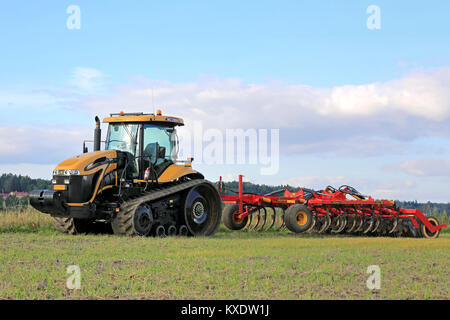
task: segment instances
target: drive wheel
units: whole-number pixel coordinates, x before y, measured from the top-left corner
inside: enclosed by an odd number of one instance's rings
[[[134,207],[127,210],[121,210],[113,220],[111,224],[114,234],[118,235],[135,236],[145,236],[149,235],[153,225],[153,215],[151,210],[149,206],[145,204],[140,204],[135,210]]]
[[[221,201],[218,193],[214,186],[208,183],[204,183],[190,189],[187,193],[185,198],[184,215],[185,223],[191,235],[198,236],[209,236],[215,233],[220,225],[222,212],[221,211]]]
[[[223,217],[222,217],[224,225],[229,229],[232,230],[239,230],[243,229],[246,225],[248,221],[248,216],[239,219],[238,217],[239,213],[239,205],[234,204],[226,207],[223,212]]]
[[[291,231],[295,233],[301,233],[307,231],[310,227],[312,223],[313,216],[306,206],[301,204],[298,204],[291,206],[286,210],[284,219],[286,227]]]

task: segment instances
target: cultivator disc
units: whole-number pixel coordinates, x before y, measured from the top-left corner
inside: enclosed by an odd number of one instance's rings
[[[318,191],[302,188],[297,192],[293,193],[287,190],[281,190],[264,195],[254,194],[245,194],[242,189],[242,176],[240,176],[239,191],[229,190],[239,196],[221,196],[222,200],[228,205],[223,214],[223,222],[229,229],[262,232],[273,230],[280,231],[287,229],[295,233],[342,234],[367,236],[420,237],[433,239],[438,237],[441,229],[448,226],[439,224],[438,220],[433,217],[426,217],[420,210],[398,208],[394,202],[389,200],[375,200],[371,197],[363,195],[351,186],[344,185],[337,189],[330,186],[323,190]],[[220,181],[219,186],[219,193],[226,189]]]
[[[264,207],[259,209],[250,215],[250,219],[246,226],[244,226],[243,230],[252,231],[268,231],[272,230],[277,231],[281,231],[284,227],[284,214],[283,210],[279,208],[268,207]]]

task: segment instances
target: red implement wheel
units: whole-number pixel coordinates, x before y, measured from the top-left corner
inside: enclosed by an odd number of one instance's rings
[[[439,237],[440,231],[440,230],[434,232],[430,232],[427,228],[423,223],[420,223],[419,231],[422,236],[429,239],[434,239]],[[434,226],[440,225],[437,219],[433,217],[428,217],[428,221]]]
[[[225,208],[223,212],[222,219],[223,222],[226,227],[231,230],[239,230],[243,229],[246,225],[248,221],[248,216],[247,216],[243,218],[238,218],[239,212],[239,205],[235,204],[236,205],[230,205]]]
[[[291,206],[286,210],[284,220],[285,218],[285,224],[288,229],[293,232],[297,233],[301,233],[307,231],[310,227],[312,223],[313,219],[313,214],[308,209],[305,205],[297,204],[292,206]]]

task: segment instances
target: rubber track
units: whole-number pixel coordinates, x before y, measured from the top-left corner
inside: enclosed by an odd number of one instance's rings
[[[169,196],[169,195],[183,191],[201,184],[207,183],[214,187],[216,186],[209,181],[202,179],[190,180],[192,181],[183,182],[173,185],[156,188],[139,197],[126,201],[120,206],[120,210],[116,217],[113,219],[111,224],[115,234],[127,236],[132,236],[136,235],[133,225],[133,215],[138,206],[145,203]]]

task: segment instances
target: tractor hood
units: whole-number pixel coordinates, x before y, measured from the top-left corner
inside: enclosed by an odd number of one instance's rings
[[[86,174],[90,174],[97,164],[103,163],[107,159],[113,159],[117,158],[117,152],[114,150],[107,150],[105,151],[99,151],[91,152],[83,154],[77,156],[66,160],[62,162],[56,167],[54,171],[54,175],[69,175],[64,173],[64,171],[69,170],[78,170],[80,175]]]

